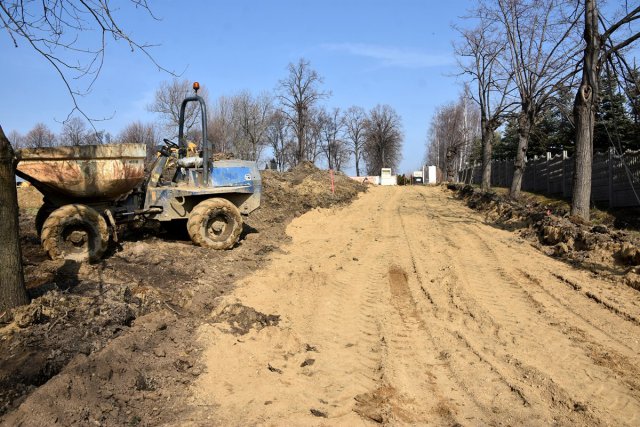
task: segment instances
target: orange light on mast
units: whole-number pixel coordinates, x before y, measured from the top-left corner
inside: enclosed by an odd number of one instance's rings
[[[198,83],[197,81],[193,83],[193,89],[196,93],[197,95],[197,92],[200,88],[199,81]]]

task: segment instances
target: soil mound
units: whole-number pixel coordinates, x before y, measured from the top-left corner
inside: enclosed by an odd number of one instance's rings
[[[261,209],[264,213],[275,214],[277,221],[288,219],[314,208],[325,208],[350,202],[361,192],[366,190],[366,186],[351,179],[340,171],[333,174],[333,190],[332,185],[331,171],[318,169],[312,162],[303,162],[288,172],[264,171],[262,175],[263,179],[263,204]]]
[[[37,211],[42,204],[43,195],[35,188],[31,185],[22,185],[18,187],[18,202],[20,209],[24,210],[28,209]]]

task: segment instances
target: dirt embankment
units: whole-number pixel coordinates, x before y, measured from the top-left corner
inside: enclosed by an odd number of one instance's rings
[[[261,208],[248,217],[239,244],[231,251],[213,251],[196,247],[180,236],[168,234],[157,227],[120,231],[121,244],[113,247],[100,263],[88,264],[49,260],[40,246],[33,225],[34,217],[42,201],[41,195],[32,187],[19,188],[21,235],[26,284],[33,299],[30,305],[0,315],[0,421],[7,424],[42,425],[154,425],[175,421],[184,408],[187,386],[203,372],[199,363],[201,350],[193,338],[195,329],[216,305],[216,298],[229,292],[237,280],[255,271],[269,261],[282,243],[289,239],[284,231],[288,222],[309,209],[346,204],[366,188],[341,174],[335,176],[335,195],[331,191],[329,172],[320,170],[309,164],[302,164],[291,172],[281,173],[267,171],[263,172],[263,196]],[[261,315],[240,308],[235,318],[246,317],[249,325]]]
[[[526,197],[519,201],[513,201],[504,196],[491,192],[483,192],[469,185],[447,185],[453,191],[472,208],[483,213],[486,220],[507,230],[515,231],[532,242],[535,247],[548,255],[562,259],[582,268],[622,281],[636,290],[640,290],[640,234],[637,230],[617,229],[612,218],[605,218],[597,223],[589,223],[569,215],[568,208],[565,203],[538,200],[534,197]]]

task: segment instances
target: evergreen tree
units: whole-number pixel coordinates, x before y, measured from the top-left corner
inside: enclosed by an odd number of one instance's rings
[[[600,81],[600,92],[598,108],[596,112],[596,120],[594,130],[594,151],[599,152],[607,151],[612,145],[618,150],[624,151],[628,149],[634,148],[636,137],[634,134],[634,124],[630,114],[626,107],[626,97],[620,90],[617,79],[612,75],[608,75],[605,72]]]
[[[631,119],[633,123],[632,128],[631,137],[629,143],[629,148],[635,150],[640,149],[640,68],[634,67],[627,77],[626,86],[629,110]]]
[[[564,149],[569,153],[573,152],[574,129],[567,116],[567,111],[571,112],[571,100],[572,94],[568,91],[563,91],[553,105],[543,112],[539,121],[535,123],[530,136],[529,146],[527,152],[529,157],[536,156],[544,156],[548,152],[554,154],[561,154]],[[518,140],[517,118],[511,118],[506,123],[500,144],[495,145],[494,159],[513,159],[516,153]]]
[[[494,142],[493,159],[504,160],[506,159],[511,160],[515,158],[518,141],[517,118],[510,118],[505,125],[500,138]]]

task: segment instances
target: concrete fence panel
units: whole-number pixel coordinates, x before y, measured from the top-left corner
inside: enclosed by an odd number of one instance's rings
[[[633,207],[640,206],[640,150],[634,151],[628,151],[621,155],[617,154],[612,149],[605,153],[595,153],[593,157],[592,174],[592,201],[602,204],[607,204],[611,207]],[[573,167],[573,159],[568,157],[566,152],[553,156],[549,153],[544,156],[537,156],[527,159],[523,177],[522,190],[527,191],[569,198],[572,190]],[[514,167],[512,160],[492,160],[491,185],[498,187],[510,187],[513,176]],[[475,164],[460,171],[461,182],[476,184],[481,184],[482,172],[480,164]]]

